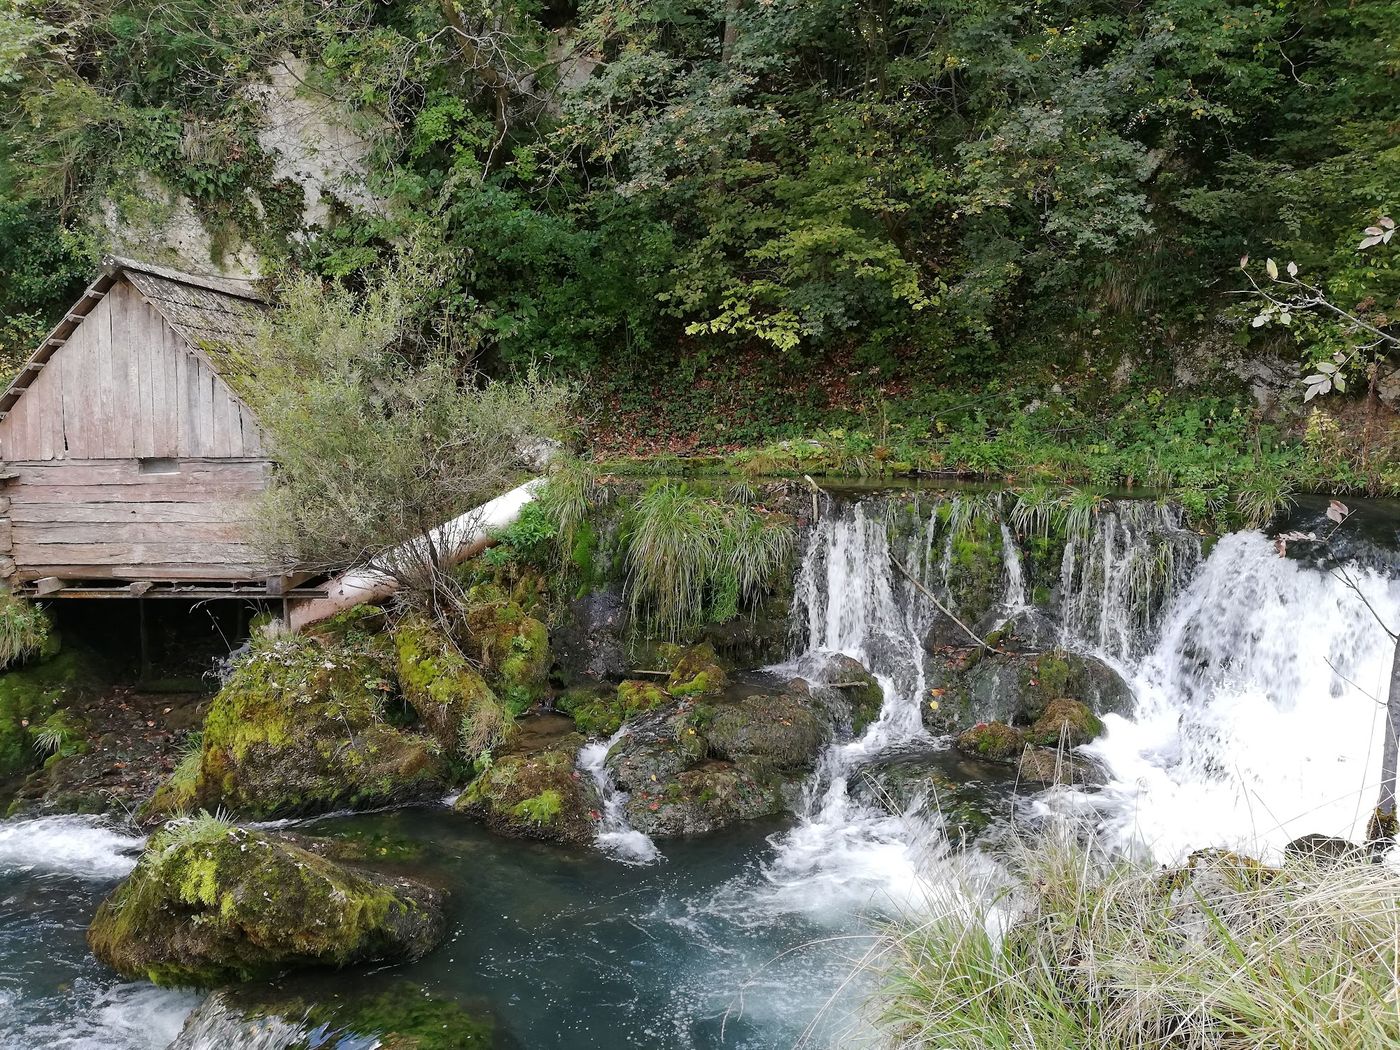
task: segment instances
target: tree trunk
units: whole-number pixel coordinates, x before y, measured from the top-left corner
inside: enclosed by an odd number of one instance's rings
[[[1373,852],[1378,855],[1394,844],[1397,828],[1396,806],[1397,778],[1397,734],[1400,730],[1400,634],[1395,643],[1386,708],[1385,737],[1383,750],[1382,777],[1377,804],[1368,827],[1368,840]]]
[[[725,66],[730,66],[733,52],[739,38],[739,30],[737,22],[737,17],[741,9],[743,0],[726,0],[725,11],[725,18],[723,31],[721,59]]]

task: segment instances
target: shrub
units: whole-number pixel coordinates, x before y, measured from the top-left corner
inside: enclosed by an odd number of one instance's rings
[[[46,614],[34,604],[9,592],[0,592],[0,670],[39,654],[49,640],[52,632],[51,624]]]

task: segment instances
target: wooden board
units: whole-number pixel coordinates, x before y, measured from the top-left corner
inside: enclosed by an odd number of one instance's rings
[[[213,456],[234,458],[264,455],[263,441],[251,414],[195,348],[124,278],[117,281],[65,339],[0,422],[0,457],[10,460],[37,461],[108,458]]]

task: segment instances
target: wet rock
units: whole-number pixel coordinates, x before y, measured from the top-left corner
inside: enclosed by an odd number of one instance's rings
[[[931,658],[926,668],[936,707],[925,704],[921,712],[928,731],[940,734],[955,733],[973,723],[998,721],[1027,727],[1042,717],[1051,700],[1070,698],[1080,701],[1097,716],[1109,713],[1129,714],[1133,703],[1132,690],[1110,666],[1088,655],[1054,650],[1040,653],[983,654],[971,660],[973,653],[947,654]]]
[[[397,623],[393,632],[397,675],[403,694],[446,753],[469,761],[504,740],[511,728],[511,716],[484,678],[470,665],[458,646],[425,616],[410,614]]]
[[[1371,856],[1367,848],[1342,838],[1314,833],[1297,837],[1284,847],[1285,856],[1320,864],[1359,862],[1370,863]]]
[[[703,643],[691,647],[680,654],[673,665],[667,686],[668,692],[677,697],[692,697],[696,698],[718,696],[728,684],[728,674],[719,661],[713,646]]]
[[[1217,937],[1223,925],[1236,938],[1246,936],[1260,921],[1261,890],[1274,880],[1278,872],[1255,859],[1228,850],[1208,849],[1196,851],[1189,856],[1185,865],[1162,876],[1159,886],[1168,893],[1171,922],[1178,932],[1194,941]]]
[[[603,590],[588,593],[570,602],[562,624],[554,633],[552,647],[557,656],[561,677],[566,684],[573,685],[583,681],[598,681],[615,680],[624,676],[628,671],[626,638],[627,620],[626,610],[621,594],[613,590]]]
[[[836,687],[849,713],[850,728],[853,735],[858,737],[878,716],[885,700],[883,687],[873,674],[860,662],[843,654],[837,654],[830,657],[822,669],[822,682]]]
[[[993,762],[1015,762],[1026,744],[1025,734],[1020,730],[1000,722],[978,723],[956,737],[955,746],[965,754]]]
[[[630,794],[625,808],[631,825],[654,838],[713,831],[740,820],[783,813],[833,733],[830,714],[799,682],[785,692],[764,691],[712,701],[680,700],[638,718],[608,755],[607,766],[619,787]]]
[[[199,808],[230,812],[255,819],[295,816],[346,808],[368,808],[440,797],[451,780],[441,745],[429,736],[394,727],[389,717],[396,698],[396,661],[388,637],[360,629],[361,620],[373,613],[358,611],[327,626],[318,636],[297,635],[257,641],[210,704],[198,751],[191,754],[147,807],[146,818]]]
[[[920,812],[938,817],[948,838],[955,843],[974,840],[993,827],[1009,818],[1015,791],[1014,779],[1006,765],[967,755],[957,749],[940,749],[931,752],[884,762],[864,769],[851,782],[852,795],[861,802],[889,812],[904,813],[917,805]]]
[[[518,1046],[489,1014],[469,1014],[457,1003],[427,995],[421,986],[403,980],[376,994],[344,996],[341,987],[328,983],[285,989],[266,986],[223,989],[208,996],[188,1017],[180,1034],[168,1050],[303,1050],[307,1047],[381,1047],[387,1050],[498,1050]]]
[[[439,942],[444,932],[441,892],[417,882],[342,866],[274,837],[207,817],[172,825],[157,835],[130,876],[100,905],[88,932],[88,942],[97,958],[128,978],[146,978],[157,984],[204,987],[232,980],[267,978],[292,968],[420,958]]]
[[[520,732],[506,752],[494,757],[489,766],[472,781],[456,802],[456,809],[480,820],[495,833],[513,837],[568,843],[591,842],[599,802],[591,779],[577,769],[577,756],[584,739],[574,731],[569,719],[555,715],[539,715],[523,721]]]
[[[1061,698],[1050,701],[1031,728],[1028,735],[1029,741],[1040,746],[1073,748],[1089,742],[1103,733],[1104,725],[1088,707],[1079,701]]]
[[[739,702],[715,705],[713,717],[703,728],[709,756],[739,764],[755,774],[788,773],[802,770],[810,766],[831,737],[831,724],[808,703],[793,694],[755,694]]]
[[[1097,764],[1051,747],[1026,747],[1018,758],[1017,777],[1023,783],[1053,786],[1057,785],[1098,786],[1106,783],[1106,776]]]

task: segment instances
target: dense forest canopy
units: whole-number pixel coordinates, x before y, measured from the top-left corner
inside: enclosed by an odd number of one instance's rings
[[[328,4],[290,0],[2,1],[0,21],[0,347],[13,359],[62,311],[103,249],[102,208],[138,209],[150,176],[190,199],[220,244],[251,241],[271,265],[366,283],[404,242],[437,255],[437,279],[424,304],[460,350],[502,370],[541,360],[567,372],[665,367],[743,351],[760,361],[818,362],[844,354],[857,365],[974,382],[1035,366],[1110,367],[1116,354],[1191,342],[1227,316],[1244,320],[1229,338],[1312,355],[1344,337],[1319,321],[1251,333],[1237,265],[1241,254],[1294,260],[1338,301],[1384,326],[1400,292],[1394,254],[1357,253],[1358,230],[1395,208],[1400,163],[1400,7],[1386,0],[1253,3],[1211,0],[993,2],[989,0],[373,0]],[[374,143],[366,177],[376,203],[342,201],[311,228],[303,228],[300,187],[279,179],[257,133],[262,114],[247,88],[288,52],[307,61],[304,88],[351,107]]]

